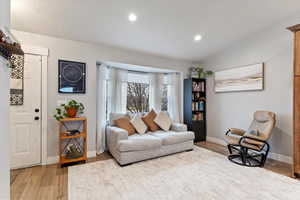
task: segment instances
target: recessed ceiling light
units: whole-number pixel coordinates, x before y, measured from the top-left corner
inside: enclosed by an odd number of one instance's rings
[[[130,15],[129,13],[128,19],[130,22],[134,22],[137,21],[137,15],[135,13],[131,13]]]
[[[202,36],[200,35],[195,35],[194,40],[195,41],[197,42],[201,40],[202,38]]]

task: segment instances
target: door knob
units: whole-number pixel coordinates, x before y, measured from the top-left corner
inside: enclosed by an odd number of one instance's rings
[[[41,119],[37,116],[33,118],[35,119],[33,120],[37,120]]]
[[[35,110],[36,114],[37,113],[40,111],[37,107]]]

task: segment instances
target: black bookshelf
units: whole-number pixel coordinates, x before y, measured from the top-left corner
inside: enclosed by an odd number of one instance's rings
[[[206,80],[204,79],[190,78],[184,80],[184,122],[187,126],[189,131],[193,131],[195,134],[195,142],[204,141],[206,140]]]

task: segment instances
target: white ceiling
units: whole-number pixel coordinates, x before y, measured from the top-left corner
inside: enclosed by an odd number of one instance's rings
[[[18,30],[44,34],[63,38],[107,45],[144,52],[156,55],[181,59],[192,61],[197,61],[222,49],[230,44],[294,14],[300,10],[300,0],[294,0],[174,0],[12,0],[12,27]],[[127,19],[129,12],[135,12],[138,16],[138,21],[135,23],[130,23]],[[197,43],[192,40],[197,33],[203,35],[203,40]]]

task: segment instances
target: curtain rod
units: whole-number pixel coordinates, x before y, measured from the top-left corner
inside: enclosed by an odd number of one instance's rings
[[[179,72],[149,72],[139,71],[133,70],[123,69],[126,70],[129,72],[136,73],[146,74],[153,73],[169,74],[173,74],[174,73],[178,75],[179,74],[181,73]],[[114,67],[115,66],[110,66],[106,65],[107,68],[121,69],[122,71],[122,68]]]

